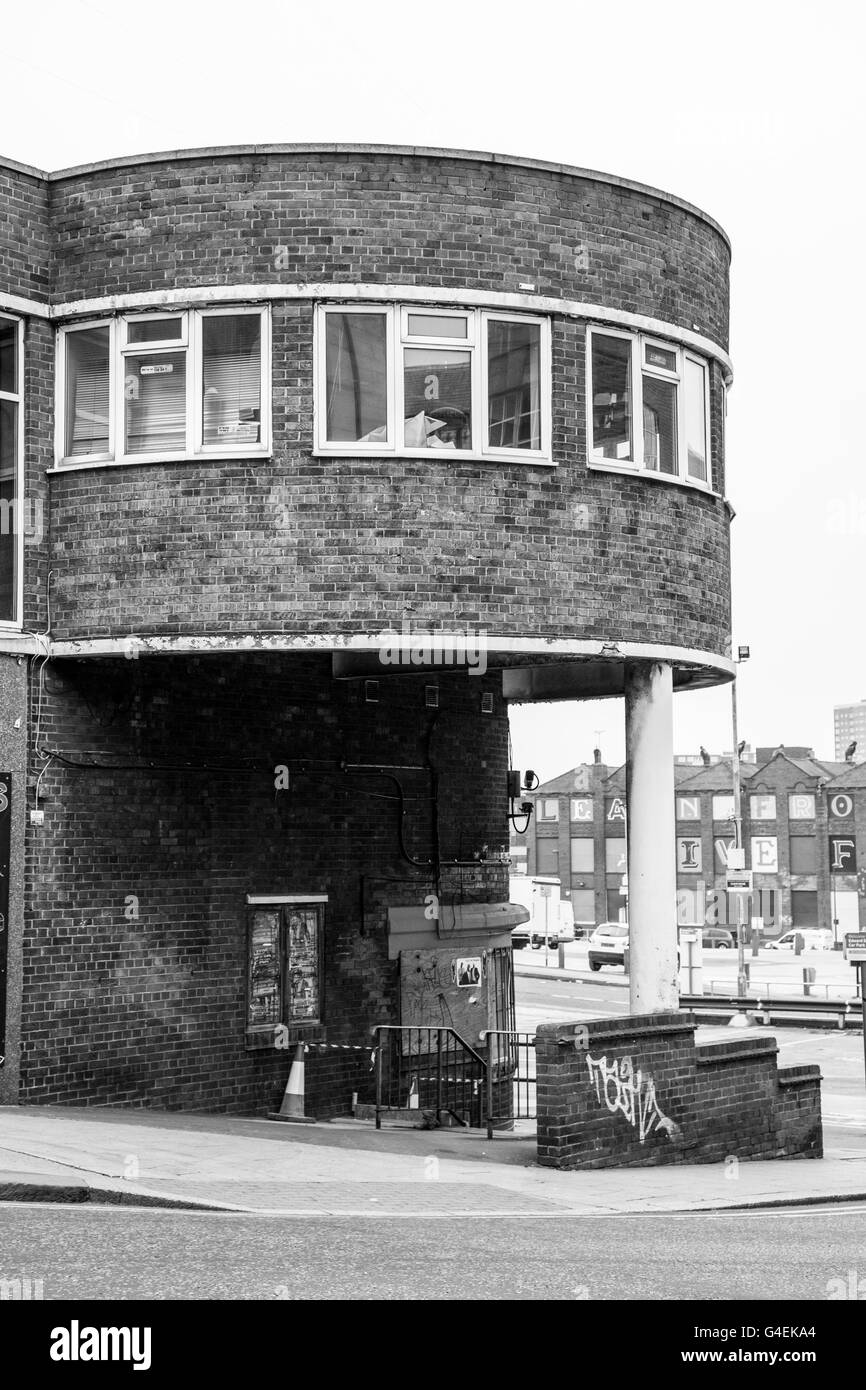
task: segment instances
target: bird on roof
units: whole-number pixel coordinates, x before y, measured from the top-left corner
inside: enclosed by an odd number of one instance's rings
[[[737,752],[738,757],[741,758],[746,746],[746,740],[744,739],[738,743]]]
[[[844,755],[845,761],[852,761],[857,748],[857,741],[853,740],[846,749]]]

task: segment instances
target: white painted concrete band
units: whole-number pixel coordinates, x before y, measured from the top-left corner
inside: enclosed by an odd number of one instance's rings
[[[546,639],[497,636],[480,627],[462,628],[455,626],[452,630],[400,632],[397,628],[385,628],[381,632],[350,635],[337,633],[145,636],[132,633],[123,637],[51,640],[50,654],[57,658],[125,656],[129,658],[149,654],[201,655],[252,652],[339,652],[372,653],[395,647],[423,647],[434,653],[453,653],[457,644],[467,642],[477,651],[480,642],[489,654],[516,655],[540,655],[607,659],[618,662],[630,659],[659,661],[717,669],[734,677],[735,663],[720,653],[669,645],[563,638]]]
[[[728,386],[734,378],[730,355],[721,345],[705,335],[647,315],[633,313],[607,305],[524,292],[432,287],[417,285],[353,282],[344,284],[291,282],[187,287],[68,300],[54,306],[0,293],[0,307],[56,321],[96,317],[113,313],[214,305],[310,301],[315,302],[401,302],[479,307],[564,316],[596,323],[605,323],[670,339],[720,363]]]

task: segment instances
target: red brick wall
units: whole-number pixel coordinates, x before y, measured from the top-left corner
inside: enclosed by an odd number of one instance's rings
[[[440,774],[441,858],[470,860],[481,847],[508,843],[505,813],[506,721],[499,696],[493,716],[480,714],[481,691],[495,688],[496,680],[442,674],[439,712],[424,709],[424,678],[382,680],[379,705],[365,704],[357,682],[331,682],[328,658],[251,657],[52,663],[46,675],[40,746],[55,755],[40,785],[46,825],[28,832],[21,1091],[22,1100],[131,1103],[243,1111],[275,1105],[285,1084],[292,1050],[248,1051],[245,1045],[246,894],[327,892],[324,967],[326,1041],[366,1045],[374,1022],[397,1022],[397,964],[387,958],[386,906],[420,904],[435,887],[432,873],[409,865],[398,852],[396,788],[381,776],[346,774],[341,763],[422,764],[431,720],[438,713],[429,753]],[[433,853],[430,779],[425,772],[405,772],[405,837],[410,855],[424,861]],[[444,870],[441,887],[445,901],[505,900],[507,870],[473,864]],[[310,1071],[318,1113],[348,1110],[356,1064],[317,1056]],[[274,790],[274,767],[285,762],[292,771],[289,791]]]

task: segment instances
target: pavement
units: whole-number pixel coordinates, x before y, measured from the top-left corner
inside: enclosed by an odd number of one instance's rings
[[[298,1216],[373,1216],[442,1217],[467,1215],[553,1217],[696,1211],[866,1200],[866,1125],[857,1117],[825,1127],[826,1156],[820,1160],[780,1160],[565,1173],[537,1166],[532,1123],[488,1141],[484,1132],[387,1127],[377,1132],[371,1123],[352,1119],[294,1126],[256,1118],[100,1107],[0,1107],[0,1200],[113,1203]]]

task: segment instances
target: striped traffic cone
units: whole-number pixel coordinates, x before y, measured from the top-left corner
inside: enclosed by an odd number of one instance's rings
[[[313,1123],[313,1119],[304,1115],[304,1060],[305,1046],[303,1042],[298,1042],[291,1066],[282,1103],[279,1112],[270,1112],[268,1119],[300,1123]]]
[[[410,1089],[408,1094],[407,1105],[408,1109],[419,1109],[419,1095],[417,1079],[414,1075],[411,1081]]]

